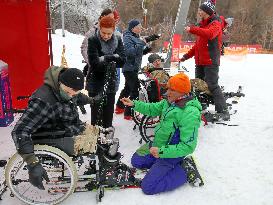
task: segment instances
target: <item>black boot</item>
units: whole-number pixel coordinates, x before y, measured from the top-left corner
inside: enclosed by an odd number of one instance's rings
[[[221,112],[217,112],[215,115],[216,119],[219,121],[229,121],[230,119],[230,115],[228,110],[225,110]]]
[[[137,180],[134,176],[133,170],[129,169],[131,168],[125,164],[120,162],[120,158],[121,154],[118,152],[117,156],[114,158],[109,157],[105,155],[102,160],[100,168],[100,180],[102,184],[109,186],[125,186],[134,185],[138,186],[141,182],[142,181]]]

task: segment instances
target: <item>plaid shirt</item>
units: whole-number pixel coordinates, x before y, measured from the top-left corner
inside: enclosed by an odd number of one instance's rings
[[[66,136],[72,136],[77,135],[84,130],[84,124],[79,118],[78,110],[77,109],[77,105],[82,105],[90,103],[90,98],[83,94],[79,94],[78,96],[69,101],[65,102],[61,102],[57,101],[56,103],[52,104],[45,102],[38,98],[31,98],[29,102],[28,107],[15,126],[12,132],[12,136],[15,143],[17,149],[20,154],[33,153],[33,143],[30,135],[38,130],[55,130],[60,129],[66,131]]]

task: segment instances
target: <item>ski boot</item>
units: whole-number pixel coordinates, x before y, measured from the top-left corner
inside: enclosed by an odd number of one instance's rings
[[[120,155],[119,151],[115,157],[110,157],[109,155],[105,155],[101,158],[100,171],[100,182],[104,185],[111,187],[118,186],[116,187],[127,186],[140,186],[141,181],[140,180],[135,178],[134,176],[134,172],[130,167],[125,164],[121,162],[120,163],[121,153]]]
[[[229,111],[224,111],[220,113],[212,113],[208,111],[204,112],[206,113],[203,113],[203,115],[206,121],[209,122],[213,123],[217,122],[228,121],[230,120],[230,116]]]
[[[183,169],[186,171],[187,176],[187,180],[189,183],[190,184],[195,187],[199,187],[204,185],[204,182],[200,174],[197,169],[196,165],[192,156],[188,156],[183,159],[182,164]]]
[[[224,110],[223,112],[219,112],[215,113],[215,117],[217,121],[229,121],[230,119],[230,115],[228,110]]]

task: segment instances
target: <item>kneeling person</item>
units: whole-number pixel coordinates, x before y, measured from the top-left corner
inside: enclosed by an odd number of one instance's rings
[[[134,107],[133,109],[143,114],[151,116],[160,116],[160,122],[155,129],[155,137],[153,143],[149,143],[144,145],[137,150],[132,157],[131,162],[134,167],[142,169],[146,168],[150,169],[142,181],[141,186],[144,193],[150,195],[172,190],[187,182],[187,175],[181,164],[184,157],[192,153],[195,149],[197,143],[198,129],[200,127],[201,117],[201,103],[190,93],[191,87],[189,77],[182,73],[180,73],[170,78],[167,85],[167,100],[164,99],[157,103],[147,103],[135,100],[133,101],[127,98],[123,98],[122,101],[125,105]]]

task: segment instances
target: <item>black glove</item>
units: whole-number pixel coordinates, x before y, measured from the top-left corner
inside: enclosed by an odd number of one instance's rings
[[[118,54],[111,54],[109,55],[104,55],[104,59],[106,62],[110,62],[114,61],[115,62],[120,58]]]
[[[143,50],[143,55],[145,55],[151,51],[152,51],[152,49],[150,45],[147,45]]]
[[[98,104],[103,98],[102,93],[101,93],[97,94],[97,95],[93,97],[89,97],[89,102],[91,105]]]
[[[145,38],[145,39],[147,43],[153,41],[154,41],[160,38],[160,35],[156,34],[153,34],[149,36]]]
[[[46,181],[50,181],[49,180],[48,176],[45,170],[40,163],[35,163],[37,164],[33,164],[27,165],[29,176],[29,182],[34,186],[40,189],[45,190],[43,183],[42,183],[44,178]]]
[[[178,61],[183,62],[186,60],[184,57],[183,57]]]

